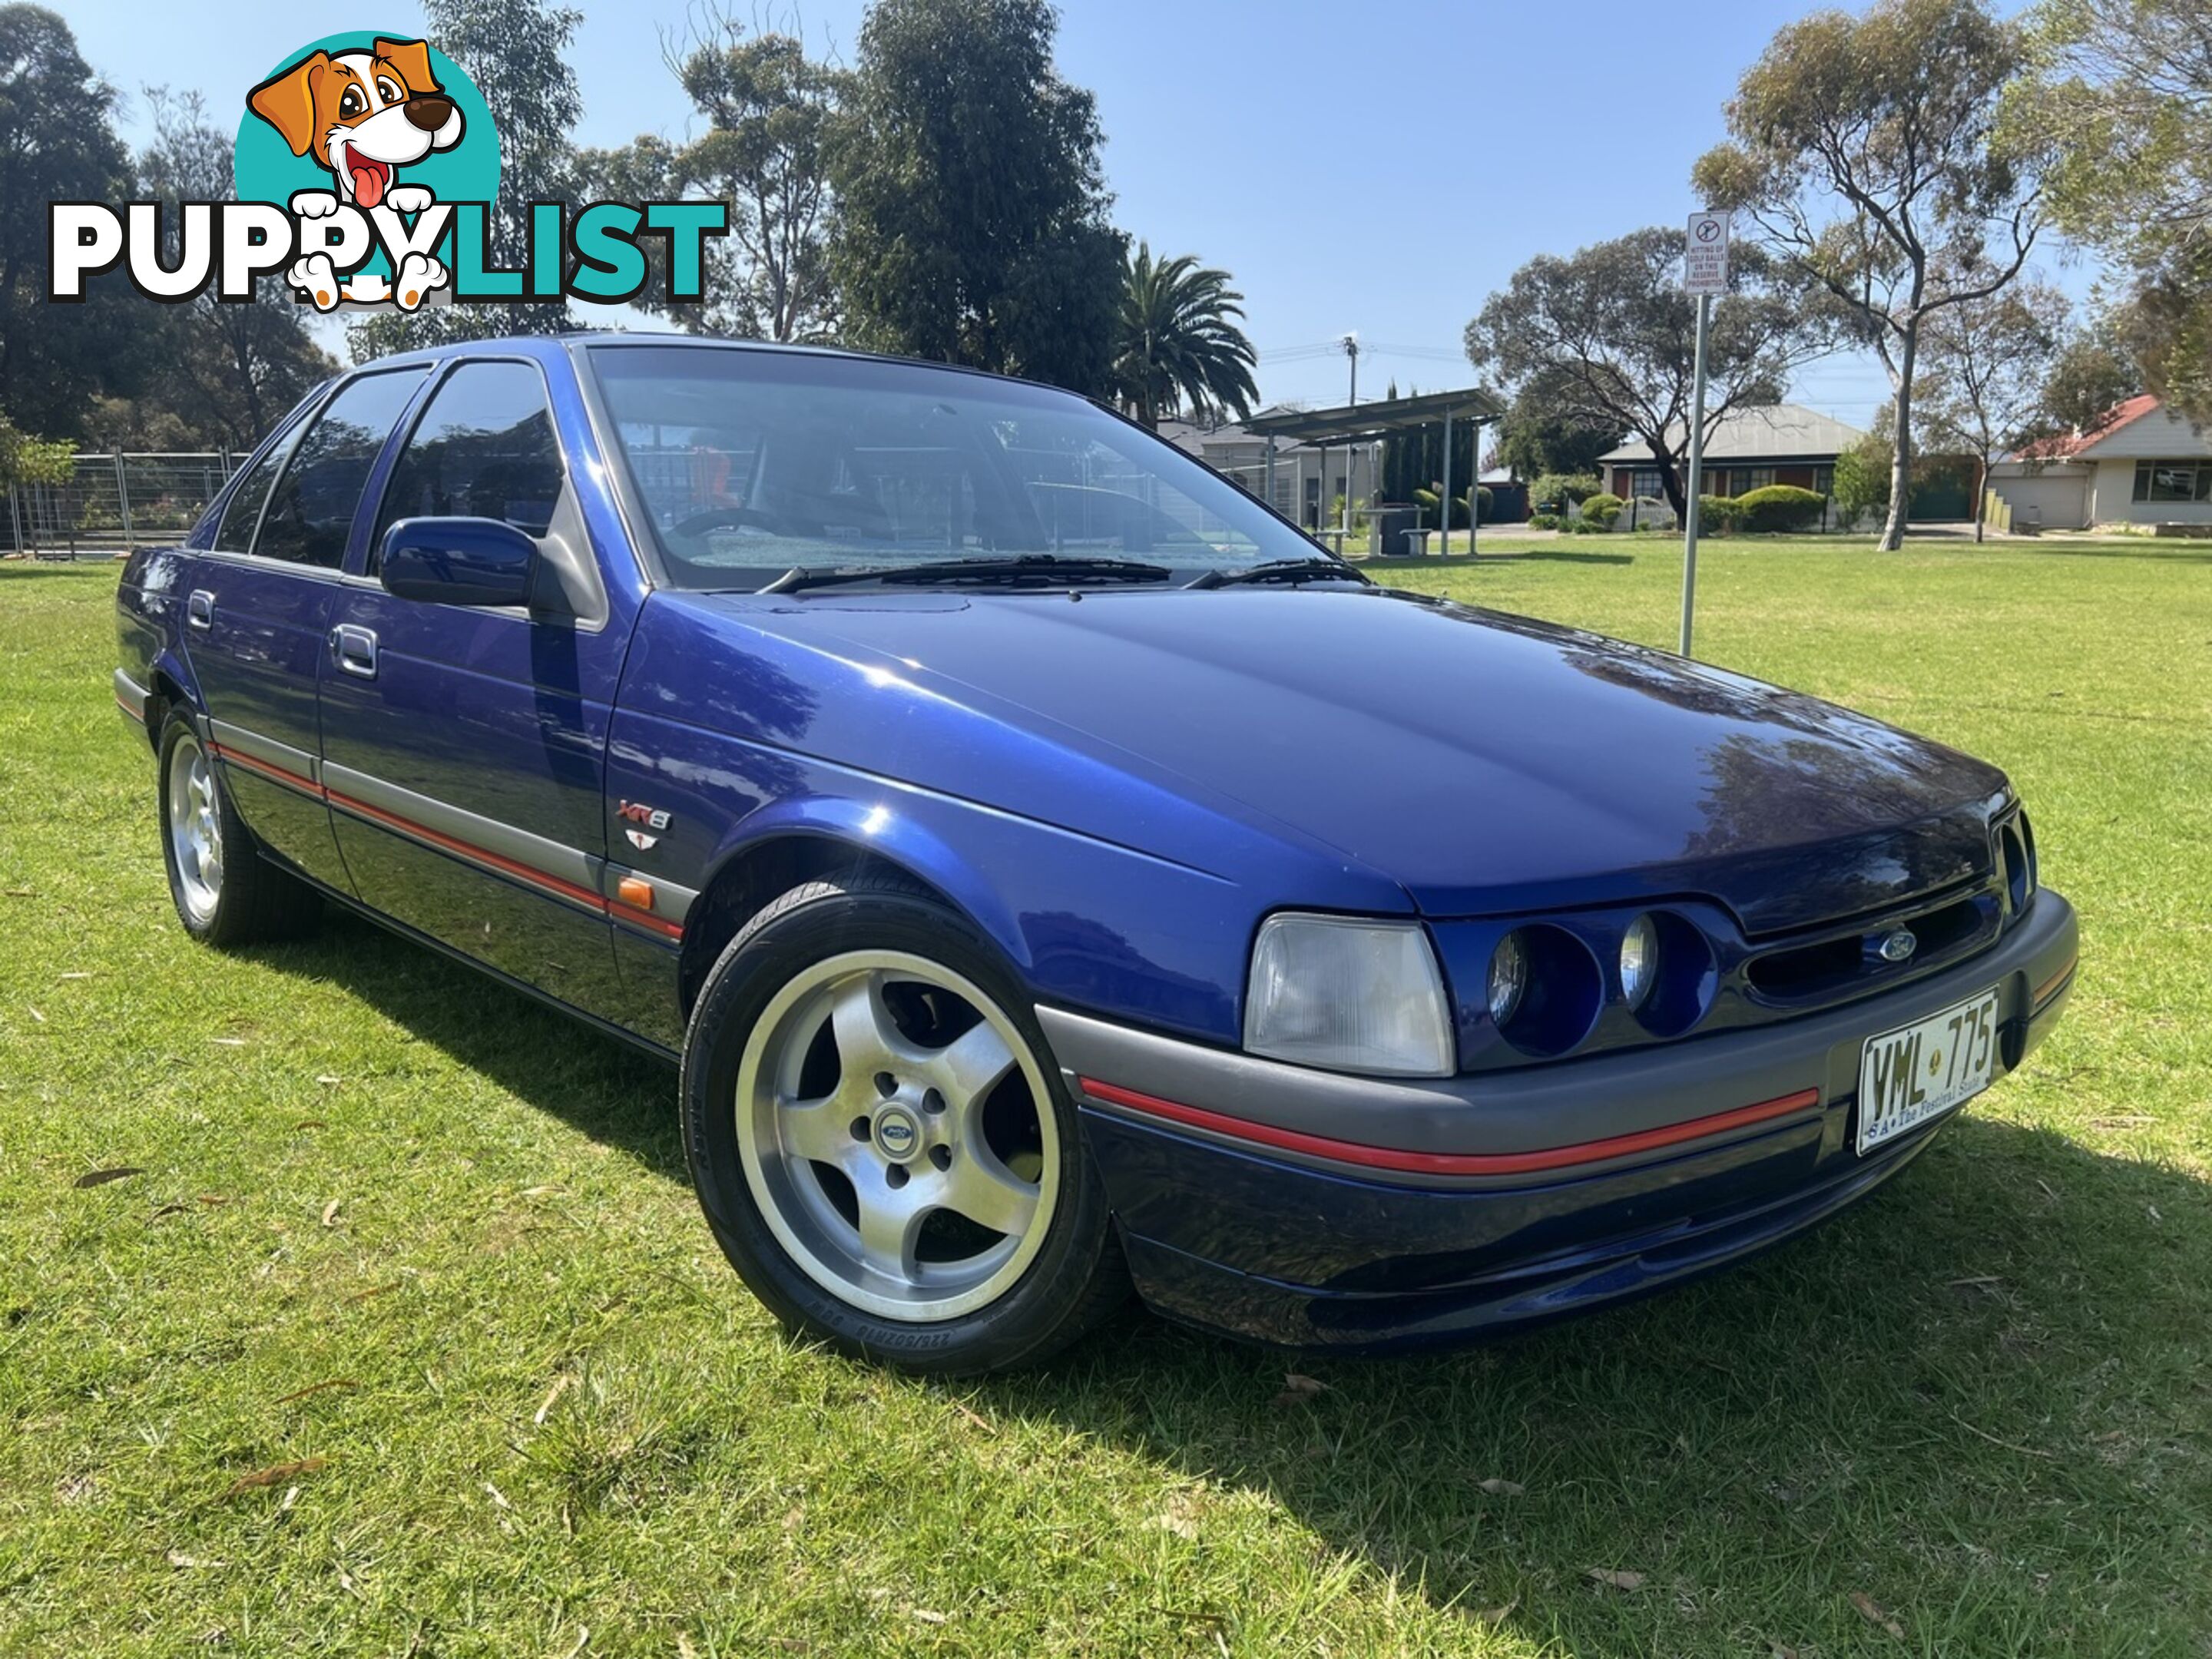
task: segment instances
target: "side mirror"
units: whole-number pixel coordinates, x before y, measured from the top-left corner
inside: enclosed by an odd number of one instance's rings
[[[383,539],[380,558],[380,580],[386,592],[403,599],[478,607],[525,606],[530,604],[538,554],[532,539],[506,521],[478,517],[420,517],[393,523]]]

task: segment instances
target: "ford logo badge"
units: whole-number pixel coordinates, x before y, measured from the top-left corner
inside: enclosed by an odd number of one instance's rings
[[[1909,929],[1898,928],[1883,936],[1876,946],[1877,952],[1883,960],[1893,964],[1899,964],[1908,961],[1915,953],[1917,945],[1917,936]]]

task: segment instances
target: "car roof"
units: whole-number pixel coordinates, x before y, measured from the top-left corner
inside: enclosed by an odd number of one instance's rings
[[[674,347],[705,350],[732,350],[799,355],[916,366],[1037,386],[1079,398],[1085,395],[1048,382],[1002,374],[971,366],[899,354],[869,352],[838,346],[701,335],[673,331],[597,330],[543,335],[500,337],[456,341],[374,358],[353,366],[349,374],[371,368],[416,362],[433,363],[464,356],[525,356],[543,361],[553,361],[580,347]]]

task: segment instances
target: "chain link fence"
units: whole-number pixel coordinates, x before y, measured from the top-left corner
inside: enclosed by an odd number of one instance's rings
[[[80,453],[72,458],[72,474],[66,483],[17,485],[9,491],[4,514],[0,512],[0,549],[39,558],[84,559],[117,557],[138,546],[173,544],[190,530],[245,455],[222,451],[202,453]]]

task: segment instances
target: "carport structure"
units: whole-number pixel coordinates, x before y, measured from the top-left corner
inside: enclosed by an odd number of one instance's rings
[[[1326,449],[1339,443],[1348,448],[1437,424],[1443,427],[1443,476],[1440,490],[1441,547],[1447,546],[1452,482],[1449,475],[1452,422],[1472,421],[1478,427],[1474,448],[1479,475],[1480,425],[1495,421],[1504,413],[1504,404],[1495,394],[1476,386],[1462,390],[1412,395],[1321,410],[1264,411],[1243,422],[1245,431],[1267,440],[1266,499],[1273,501],[1274,459],[1278,441],[1313,443],[1323,451],[1326,476]],[[1348,537],[1352,501],[1347,487],[1339,534]],[[1474,484],[1470,481],[1470,553],[1475,550]]]

